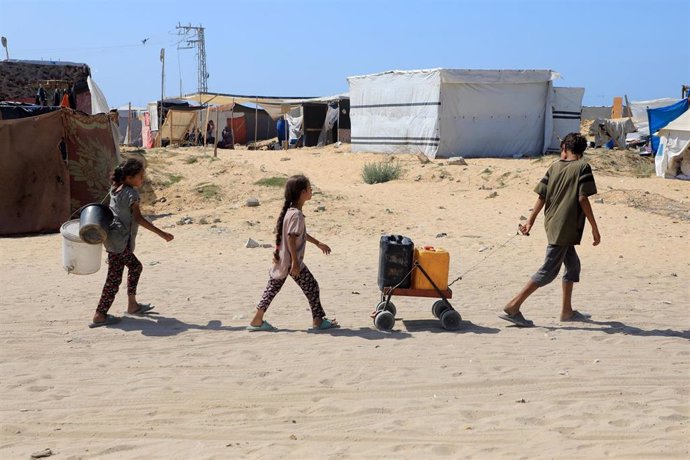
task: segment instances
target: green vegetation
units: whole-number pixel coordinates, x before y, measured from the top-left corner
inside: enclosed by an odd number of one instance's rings
[[[172,174],[168,174],[168,180],[164,182],[161,184],[163,187],[167,187],[177,183],[181,181],[184,177],[181,175]]]
[[[210,183],[202,183],[196,186],[197,192],[201,194],[206,199],[220,199],[220,188],[218,185]]]
[[[197,162],[198,160],[199,159],[195,156],[190,156],[185,159],[185,163],[188,164],[193,164]]]
[[[284,187],[287,181],[287,177],[279,176],[274,176],[272,177],[263,178],[255,182],[255,185],[270,187],[278,187],[280,188]]]
[[[368,184],[383,183],[400,178],[402,171],[402,165],[397,161],[393,162],[389,161],[380,161],[382,162],[370,163],[365,164],[362,169],[362,179]]]

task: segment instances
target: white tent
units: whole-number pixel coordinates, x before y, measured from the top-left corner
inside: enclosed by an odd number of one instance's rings
[[[655,163],[657,176],[671,178],[676,178],[690,180],[690,110],[687,111],[671,122],[659,131],[660,143],[655,159]]]
[[[352,150],[391,153],[422,153],[429,157],[461,155],[467,157],[512,157],[544,153],[552,145],[554,129],[553,110],[554,94],[552,81],[560,75],[550,70],[480,70],[433,69],[409,71],[394,71],[348,78],[351,103]],[[567,112],[577,112],[578,130],[581,100],[576,104],[567,104]]]
[[[584,88],[570,87],[553,87],[552,106],[553,128],[553,133],[549,151],[556,151],[560,152],[560,146],[561,140],[568,134],[572,132],[580,132],[580,128],[582,111],[582,101],[585,90]]]

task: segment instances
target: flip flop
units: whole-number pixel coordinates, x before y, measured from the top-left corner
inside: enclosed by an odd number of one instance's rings
[[[332,321],[325,318],[323,318],[321,324],[317,327],[311,328],[314,330],[324,330],[338,328],[341,326],[334,320]]]
[[[591,314],[586,313],[577,311],[578,310],[573,310],[573,314],[570,318],[566,319],[561,319],[561,322],[590,322],[591,320]]]
[[[533,327],[534,325],[533,321],[527,319],[523,316],[521,312],[515,313],[517,314],[511,315],[507,313],[497,315],[498,317],[504,320],[512,323],[520,327]]]
[[[93,322],[89,324],[89,328],[94,328],[116,324],[120,322],[121,318],[117,317],[107,314],[105,320],[101,322]]]
[[[135,315],[144,315],[146,314],[155,308],[156,307],[149,304],[138,303],[139,308],[137,311],[129,313],[128,311],[128,314]]]
[[[263,321],[261,325],[260,326],[256,326],[250,325],[246,327],[246,330],[251,332],[262,331],[276,331],[277,329],[269,323],[267,321]]]

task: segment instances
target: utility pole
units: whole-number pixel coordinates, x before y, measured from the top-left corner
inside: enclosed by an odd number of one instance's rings
[[[158,128],[158,138],[160,142],[159,147],[162,147],[162,138],[163,118],[164,96],[165,70],[165,49],[161,47],[160,56],[160,60],[162,64],[161,83],[161,98],[160,105],[158,108],[159,113],[158,114],[159,121]]]
[[[199,93],[203,93],[207,92],[208,88],[207,84],[208,76],[206,65],[206,57],[204,27],[187,25],[187,27],[179,24],[175,27],[178,29],[178,35],[186,37],[178,42],[178,50],[183,49],[190,49],[197,48],[198,68],[198,84],[197,89]],[[184,41],[186,46],[179,45]]]

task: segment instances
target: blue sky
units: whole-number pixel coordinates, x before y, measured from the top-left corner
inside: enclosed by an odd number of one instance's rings
[[[7,37],[11,59],[48,59],[87,63],[112,107],[130,103],[140,106],[161,96],[160,48],[166,48],[166,97],[197,91],[196,50],[177,50],[178,37],[175,28],[178,23],[205,27],[209,91],[270,96],[321,96],[347,91],[346,77],[395,69],[407,70],[438,67],[480,69],[553,69],[564,76],[555,85],[585,87],[585,105],[610,105],[613,97],[627,94],[630,101],[679,96],[681,84],[690,84],[690,2],[686,0],[521,0],[517,1],[499,0],[349,0],[224,0],[184,1],[108,0],[0,0],[0,34]]]

